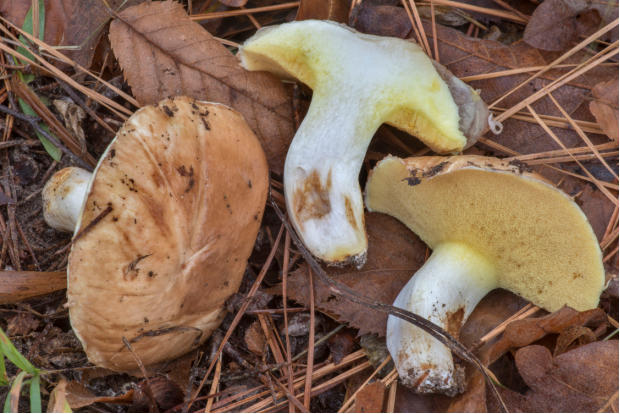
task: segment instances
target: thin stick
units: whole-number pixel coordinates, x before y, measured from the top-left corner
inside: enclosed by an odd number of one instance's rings
[[[391,385],[388,400],[387,408],[386,412],[389,413],[394,413],[395,411],[395,402],[397,389],[398,381],[394,381]]]
[[[283,278],[282,289],[284,318],[285,330],[286,350],[287,362],[289,366],[287,367],[288,381],[288,389],[291,394],[294,394],[293,385],[293,375],[290,345],[290,339],[288,329],[287,298],[287,285],[288,267],[290,251],[290,242],[291,240],[290,235],[287,230],[285,240],[282,276]],[[293,402],[289,401],[289,413],[295,413],[295,408]]]
[[[312,376],[314,361],[314,347],[315,325],[314,292],[314,287],[313,283],[312,270],[310,266],[308,266],[310,301],[310,314],[311,318],[310,322],[307,367],[304,400],[304,406],[308,409],[310,408],[310,404],[312,385]]]
[[[553,157],[565,154],[565,150],[553,150],[543,152],[519,156],[515,157],[505,158],[504,161],[510,161],[516,159],[523,161],[527,161],[536,159]],[[609,143],[601,144],[594,147],[599,151],[604,150],[618,149],[618,143],[614,142]],[[571,154],[575,154],[586,153],[590,151],[590,147],[575,147],[567,149]]]
[[[20,233],[21,237],[25,244],[32,258],[35,265],[39,271],[43,271],[42,270],[32,249],[30,244],[27,239],[20,225],[18,220],[15,221],[17,229]]]
[[[109,206],[104,210],[94,219],[82,230],[62,249],[56,252],[55,255],[65,252],[76,242],[85,234],[89,231],[109,214],[113,210],[113,206]]]
[[[436,26],[434,10],[434,0],[431,0],[431,17],[432,29],[433,43],[435,60],[439,63],[440,63],[440,58],[438,48],[438,43],[437,39]]]
[[[410,5],[412,13],[415,19],[415,21],[418,26],[424,47],[426,52],[428,56],[432,58],[432,54],[425,31],[415,4],[414,0],[409,0]]]
[[[616,206],[613,212],[605,232],[603,238],[604,239],[608,237],[609,236],[618,220],[619,206]]]
[[[338,413],[343,413],[355,400],[358,394],[379,371],[388,363],[392,360],[391,354],[388,356],[373,373],[373,374],[369,376],[366,380],[358,389],[343,405],[338,411]]]
[[[417,39],[418,44],[424,51],[424,44],[421,36],[417,26],[411,13],[407,5],[406,0],[401,0],[404,8],[405,9],[408,16],[413,29]]]
[[[237,10],[222,12],[202,14],[193,15],[188,18],[191,20],[203,20],[214,19],[233,16],[245,15],[253,13],[288,9],[298,7],[301,2],[291,2],[272,6],[260,7],[248,9]]]
[[[613,402],[617,399],[619,394],[619,390],[616,390],[608,400],[597,412],[598,413],[603,413],[609,406],[613,404]]]
[[[225,345],[244,314],[251,301],[250,300],[256,293],[276,253],[285,225],[282,225],[273,247],[261,271],[247,296],[247,299],[243,304],[235,317],[222,342],[220,345],[216,354],[219,357]],[[213,359],[202,381],[192,397],[193,400],[200,392],[203,386],[215,364],[216,358]],[[191,403],[188,408],[191,408]]]
[[[476,342],[470,349],[472,352],[481,347],[487,342],[500,334],[505,331],[507,325],[511,322],[524,319],[532,315],[537,312],[540,308],[530,303],[524,307],[512,316],[503,322]]]
[[[493,0],[495,3],[509,10],[528,22],[530,21],[531,17],[524,14],[519,11],[515,8],[513,7],[501,0]]]
[[[617,247],[609,254],[603,258],[603,263],[606,263],[610,259],[618,252],[619,248],[619,246],[615,246]]]
[[[501,77],[510,76],[518,74],[527,73],[548,69],[549,65],[545,66],[536,66],[524,68],[520,68],[488,73],[478,74],[480,75],[467,76],[458,78],[464,82],[469,82],[477,80],[483,80]],[[561,65],[556,65],[553,69],[564,68],[573,68],[579,66],[578,64],[563,64]],[[605,67],[618,66],[618,63],[606,63],[599,65]]]
[[[334,335],[339,331],[347,326],[346,324],[342,324],[336,328],[323,337],[318,341],[315,343],[313,348],[317,348],[318,346],[326,341]],[[310,348],[307,348],[299,354],[292,358],[293,363],[294,362],[301,358],[304,355],[308,353]]]
[[[136,361],[143,376],[144,376],[146,384],[146,392],[149,399],[149,412],[154,413],[159,412],[158,407],[150,382],[148,374],[142,362],[136,353],[128,340],[123,336],[122,338],[125,345],[128,349]]]
[[[513,13],[498,10],[475,6],[459,2],[447,0],[434,0],[436,4],[439,4],[458,8],[477,12],[493,16],[499,17],[519,23],[525,24],[528,22],[519,16]]]
[[[260,24],[250,12],[247,16],[252,23],[256,28],[257,29],[261,29],[262,26]],[[243,6],[239,7],[243,10],[248,10]]]
[[[289,313],[304,312],[309,311],[309,308],[295,308],[273,309],[251,310],[244,312],[249,315],[254,314],[284,314],[288,312]]]
[[[221,368],[222,356],[220,353],[217,363],[213,381],[211,387],[210,394],[215,394],[217,391],[217,386],[218,388],[221,372]],[[204,413],[210,413],[214,398],[213,397],[208,399],[205,409]]]

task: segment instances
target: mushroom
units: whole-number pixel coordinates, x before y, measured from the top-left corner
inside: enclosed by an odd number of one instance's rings
[[[418,137],[439,154],[457,151],[474,144],[488,127],[489,110],[475,91],[452,75],[447,69],[429,59],[418,45],[401,39],[365,35],[335,22],[307,20],[261,29],[241,47],[238,55],[245,69],[269,71],[283,79],[302,81],[313,90],[312,104],[288,151],[284,173],[286,201],[292,223],[309,250],[317,257],[331,264],[352,262],[361,267],[364,263],[367,244],[364,226],[363,205],[358,176],[368,146],[379,125],[386,123]]]
[[[385,158],[373,169],[367,183],[365,200],[368,210],[386,213],[402,221],[434,250],[431,257],[406,285],[393,304],[419,315],[438,325],[457,338],[462,326],[477,304],[490,290],[497,288],[508,289],[552,313],[565,305],[581,311],[596,307],[604,285],[605,275],[600,248],[595,235],[584,214],[572,199],[536,173],[531,173],[525,164],[478,156]],[[387,327],[387,345],[404,383],[420,392],[442,392],[452,396],[463,389],[463,369],[454,367],[450,350],[425,332],[390,315]]]
[[[175,358],[202,344],[220,324],[225,313],[224,303],[239,287],[259,229],[268,190],[268,166],[260,143],[239,113],[223,105],[195,101],[184,96],[141,108],[126,122],[106,151],[93,174],[74,169],[61,170],[44,189],[45,216],[49,224],[65,230],[75,223],[75,234],[81,234],[73,244],[68,266],[68,304],[72,326],[91,363],[117,371],[128,371],[138,366],[122,340],[126,338],[145,365]],[[80,233],[109,207],[112,211],[86,231]]]

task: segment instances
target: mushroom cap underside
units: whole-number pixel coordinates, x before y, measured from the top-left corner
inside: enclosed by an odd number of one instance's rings
[[[299,80],[313,89],[313,100],[325,95],[338,100],[339,90],[360,98],[366,97],[369,124],[387,123],[419,138],[437,152],[442,153],[461,150],[467,143],[467,138],[459,127],[459,109],[452,96],[447,84],[434,67],[432,62],[418,45],[404,40],[363,34],[338,23],[327,21],[307,20],[262,29],[242,46],[238,55],[247,70],[268,71],[283,79]],[[468,101],[473,104],[481,100],[475,91],[463,83],[472,96]],[[348,96],[342,96],[342,107],[347,108]]]
[[[268,186],[268,167],[261,145],[239,113],[223,105],[199,102],[182,96],[142,108],[124,124],[102,158],[94,174],[76,231],[80,232],[110,205],[113,210],[74,244],[69,260],[68,279],[68,301],[72,325],[92,363],[122,372],[137,367],[136,361],[123,344],[123,337],[130,341],[139,358],[146,365],[180,356],[205,341],[219,325],[224,315],[224,302],[238,289],[261,222]]]
[[[401,220],[432,248],[442,243],[455,242],[465,243],[483,256],[495,266],[498,286],[512,291],[550,311],[556,311],[566,304],[580,311],[596,307],[604,284],[604,271],[601,252],[595,235],[584,214],[572,199],[536,174],[528,173],[524,165],[516,163],[511,165],[499,159],[475,156],[453,157],[421,157],[402,160],[391,156],[380,162],[372,172],[366,187],[366,205],[370,211],[387,213]]]

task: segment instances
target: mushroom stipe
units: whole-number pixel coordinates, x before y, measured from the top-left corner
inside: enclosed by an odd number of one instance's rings
[[[421,329],[443,344],[462,359],[474,365],[479,372],[483,375],[486,381],[490,384],[495,396],[501,404],[502,412],[509,412],[496,388],[495,383],[487,372],[487,368],[470,351],[451,335],[440,327],[418,315],[403,309],[375,300],[366,297],[337,282],[327,275],[297,235],[293,228],[279,208],[272,195],[270,189],[269,195],[272,206],[293,240],[298,247],[303,256],[322,281],[336,294],[354,302],[369,308],[378,310],[407,322]]]

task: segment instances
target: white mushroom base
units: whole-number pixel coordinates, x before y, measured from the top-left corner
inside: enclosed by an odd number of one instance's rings
[[[429,320],[449,332],[456,339],[462,326],[477,304],[488,292],[497,286],[496,272],[492,265],[481,255],[464,244],[456,243],[446,243],[438,246],[425,264],[413,277],[402,290],[393,305],[405,309]],[[454,366],[451,351],[432,336],[411,324],[393,316],[389,316],[387,327],[387,346],[396,366],[403,383],[419,392],[440,392],[453,396],[464,390],[464,377],[461,369]]]

